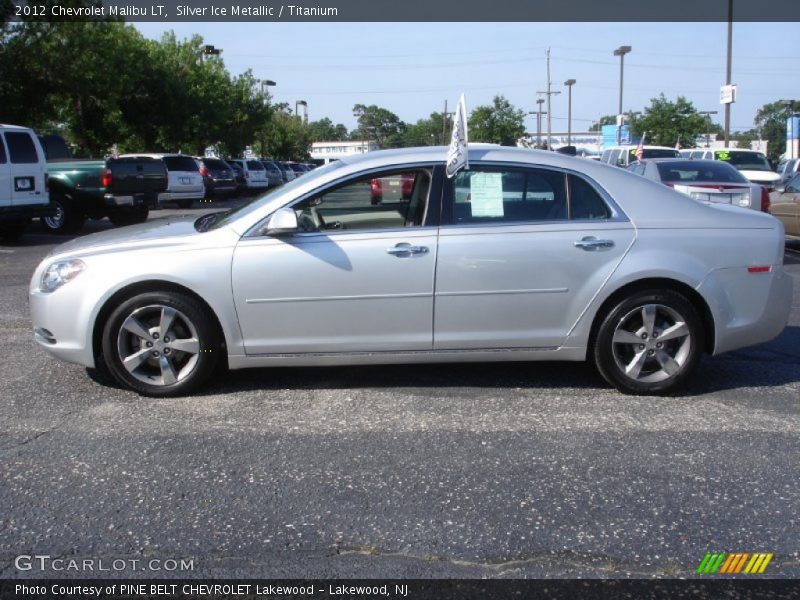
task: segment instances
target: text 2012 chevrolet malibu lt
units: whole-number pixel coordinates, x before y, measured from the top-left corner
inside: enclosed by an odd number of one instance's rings
[[[185,395],[216,374],[221,360],[231,369],[272,366],[483,361],[591,360],[609,383],[630,394],[668,393],[687,379],[705,351],[713,355],[770,340],[786,326],[792,300],[791,278],[782,270],[784,227],[770,215],[727,205],[703,204],[661,185],[613,167],[548,152],[485,146],[469,148],[469,167],[447,178],[444,148],[380,151],[331,163],[232,212],[170,218],[83,237],[57,247],[36,269],[29,289],[35,340],[57,358],[110,372],[118,382],[144,395]],[[374,203],[374,180],[381,181],[382,199]]]

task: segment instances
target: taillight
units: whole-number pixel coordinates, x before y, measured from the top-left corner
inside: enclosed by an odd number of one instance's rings
[[[112,180],[112,174],[110,169],[106,168],[103,172],[101,178],[101,185],[107,188],[111,186]]]
[[[770,197],[767,188],[762,186],[761,189],[761,212],[769,212],[770,204]]]
[[[208,169],[204,167],[199,168],[199,172],[203,177],[207,177],[210,176],[210,173]]]

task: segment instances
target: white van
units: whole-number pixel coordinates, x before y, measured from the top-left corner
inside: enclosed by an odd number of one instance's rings
[[[15,240],[23,234],[30,222],[31,218],[51,216],[46,176],[47,168],[45,154],[35,133],[29,128],[14,125],[0,124],[0,236],[5,240]]]
[[[637,160],[636,154],[638,149],[638,145],[623,145],[605,149],[601,154],[600,161],[609,164],[625,168],[631,163]],[[647,159],[654,158],[676,158],[681,157],[677,149],[667,147],[643,145],[643,158]]]
[[[683,149],[684,156],[691,159],[706,159],[726,161],[738,170],[751,182],[765,186],[771,192],[782,177],[773,171],[765,155],[758,151],[734,148],[710,149],[706,148]]]

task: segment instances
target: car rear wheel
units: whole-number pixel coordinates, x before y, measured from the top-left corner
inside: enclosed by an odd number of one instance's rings
[[[203,305],[191,297],[175,292],[151,292],[137,295],[121,303],[111,314],[104,327],[102,339],[103,360],[109,372],[121,384],[143,395],[156,396],[170,396],[187,394],[205,382],[215,371],[220,359],[222,344],[213,317]]]
[[[681,294],[671,290],[652,290],[638,292],[619,302],[608,311],[599,327],[593,351],[595,364],[604,379],[621,391],[628,394],[655,395],[669,393],[682,384],[693,372],[700,360],[704,336],[702,322],[693,304]]]

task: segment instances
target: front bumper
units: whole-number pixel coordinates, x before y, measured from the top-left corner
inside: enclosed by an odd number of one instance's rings
[[[29,301],[35,341],[46,351],[59,359],[89,367],[95,367],[91,341],[92,329],[91,311],[81,294],[81,287],[73,282],[51,293],[43,293],[33,288],[29,293]],[[34,277],[41,276],[38,269]]]

